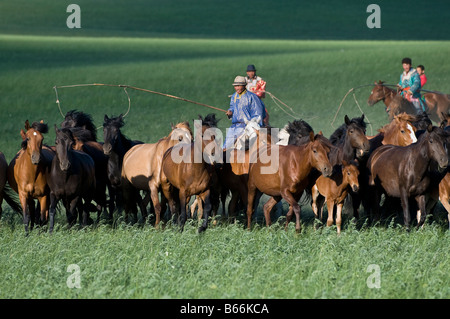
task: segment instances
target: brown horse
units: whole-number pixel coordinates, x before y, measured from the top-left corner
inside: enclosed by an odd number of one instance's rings
[[[342,221],[342,210],[346,196],[347,196],[350,188],[354,192],[358,192],[359,186],[358,176],[359,172],[357,166],[352,163],[348,163],[344,160],[338,169],[331,176],[327,177],[322,175],[318,178],[312,190],[312,206],[315,216],[321,220],[324,202],[327,202],[328,213],[327,226],[331,226],[333,224],[334,214],[334,208],[336,205],[336,217],[337,233],[340,234]]]
[[[125,155],[123,159],[121,175],[121,181],[126,218],[131,211],[137,217],[136,202],[140,205],[142,214],[146,215],[146,210],[139,193],[140,190],[150,192],[152,202],[154,206],[156,218],[155,226],[159,225],[162,206],[159,199],[159,192],[161,184],[161,174],[163,155],[169,148],[179,143],[190,143],[192,139],[192,132],[188,122],[183,122],[173,126],[171,133],[167,136],[155,143],[149,144],[148,143],[135,145]]]
[[[179,199],[179,206],[181,210],[179,217],[179,223],[182,230],[187,218],[186,206],[191,196],[198,195],[204,202],[203,222],[198,231],[202,232],[207,229],[208,222],[208,218],[212,208],[211,199],[211,188],[214,182],[213,177],[215,173],[215,169],[214,165],[218,162],[222,162],[222,157],[221,150],[214,137],[215,136],[204,136],[201,131],[196,133],[196,137],[195,142],[189,143],[180,143],[168,149],[164,155],[162,163],[161,182],[161,187],[166,198],[167,198],[172,215],[177,211],[176,204]]]
[[[394,119],[384,126],[377,131],[380,133],[374,136],[369,136],[368,138],[370,142],[372,151],[377,147],[388,144],[402,146],[406,146],[418,141],[415,135],[416,129],[413,124],[415,117],[404,112],[394,116]]]
[[[267,226],[271,225],[270,213],[272,209],[281,199],[285,199],[290,205],[290,209],[286,221],[286,227],[292,218],[292,213],[295,213],[296,219],[296,230],[300,232],[300,207],[298,202],[304,190],[309,184],[308,176],[314,167],[326,176],[330,176],[332,169],[328,156],[330,149],[326,143],[318,135],[314,136],[314,132],[310,132],[310,142],[302,146],[290,145],[285,146],[279,145],[275,145],[267,146],[265,150],[267,154],[271,153],[278,148],[278,163],[276,171],[272,169],[274,163],[263,163],[260,156],[256,159],[255,163],[251,163],[249,171],[247,212],[247,228],[250,229],[252,216],[254,211],[254,200],[257,189],[263,193],[271,196],[264,206],[264,214]]]
[[[40,205],[40,223],[47,222],[49,205],[49,189],[46,178],[46,170],[50,168],[55,153],[49,147],[43,147],[43,134],[48,133],[48,126],[42,122],[35,122],[30,126],[28,119],[25,123],[26,132],[22,129],[20,133],[23,139],[22,148],[9,164],[8,171],[8,181],[10,185],[19,195],[23,213],[23,221],[27,235],[28,233],[28,226],[31,221],[31,228],[33,228],[35,220],[34,212],[35,208],[33,199],[37,198]]]
[[[376,219],[379,219],[379,204],[382,190],[391,197],[400,198],[403,210],[404,225],[409,228],[410,221],[409,198],[415,198],[419,208],[422,213],[419,225],[424,222],[426,215],[426,203],[425,196],[429,188],[431,179],[430,164],[434,161],[438,164],[439,170],[443,170],[447,168],[448,162],[448,157],[445,144],[447,136],[446,132],[442,128],[430,126],[419,138],[418,142],[405,147],[390,145],[384,145],[376,149],[368,159],[367,166],[371,174],[369,184],[375,186],[373,198],[374,202],[372,206]]]
[[[413,104],[408,101],[397,94],[397,89],[392,89],[384,85],[384,82],[380,81],[375,83],[375,85],[367,102],[369,106],[372,106],[378,102],[383,101],[386,107],[386,111],[389,113],[389,117],[392,121],[394,115],[404,112],[415,115],[417,111]],[[430,119],[439,124],[443,119],[442,114],[447,114],[450,109],[450,98],[448,94],[430,93],[426,93],[422,96],[425,98],[426,104],[428,109],[426,111],[429,115]]]

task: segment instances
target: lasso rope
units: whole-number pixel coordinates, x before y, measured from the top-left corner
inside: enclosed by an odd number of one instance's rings
[[[53,89],[55,90],[56,100],[57,105],[61,115],[64,119],[64,115],[61,109],[57,88],[62,88],[84,87],[91,86],[101,86],[118,87],[122,87],[127,95],[128,101],[128,109],[123,118],[129,113],[131,105],[131,100],[126,88],[142,91],[149,93],[156,94],[183,101],[203,106],[219,111],[226,113],[228,111],[213,106],[202,103],[197,102],[183,98],[168,94],[140,88],[132,86],[126,85],[103,84],[101,83],[94,83],[92,84],[80,84],[61,86],[54,86]]]

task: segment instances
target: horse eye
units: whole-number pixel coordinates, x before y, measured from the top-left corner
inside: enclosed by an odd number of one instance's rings
[[[179,136],[178,140],[181,141],[182,141],[183,137],[181,136]]]
[[[401,130],[401,133],[404,134],[406,132],[403,130]]]
[[[313,153],[315,153],[316,155],[317,151],[316,148],[315,150],[314,148]]]
[[[349,133],[352,134],[355,132],[352,130],[350,130]]]
[[[430,139],[430,143],[433,143],[433,139]]]
[[[350,172],[347,172],[347,175],[350,176]]]

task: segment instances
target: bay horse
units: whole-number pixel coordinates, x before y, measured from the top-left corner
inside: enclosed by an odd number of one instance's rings
[[[161,138],[157,143],[147,143],[135,145],[124,155],[121,174],[121,183],[123,195],[125,212],[125,219],[130,212],[137,218],[136,202],[140,205],[141,212],[146,215],[146,211],[139,193],[140,190],[150,192],[151,199],[154,207],[156,216],[155,227],[159,225],[162,207],[165,207],[166,199],[162,196],[163,206],[159,199],[159,193],[161,185],[161,175],[163,155],[169,148],[179,143],[190,143],[192,139],[192,132],[188,121],[172,125],[172,130],[168,136]]]
[[[248,186],[247,221],[247,228],[250,229],[252,217],[254,210],[254,202],[256,189],[271,197],[268,202],[264,205],[264,214],[267,226],[271,225],[270,213],[275,204],[282,199],[286,200],[290,204],[290,209],[286,217],[286,227],[292,218],[292,212],[296,217],[296,231],[299,232],[301,228],[300,223],[300,207],[298,202],[304,190],[309,184],[308,176],[313,168],[317,168],[324,176],[329,176],[332,171],[332,166],[328,158],[329,149],[328,145],[319,138],[320,134],[314,136],[314,132],[310,132],[309,136],[310,142],[301,146],[291,145],[284,146],[280,145],[272,146],[268,145],[266,152],[272,152],[271,147],[278,147],[278,158],[279,162],[278,169],[274,172],[263,172],[273,163],[263,163],[258,156],[255,162],[250,164]]]
[[[26,234],[28,234],[29,226],[34,227],[35,219],[39,221],[41,224],[47,221],[49,204],[49,189],[46,177],[46,171],[50,166],[54,156],[54,152],[48,147],[43,146],[44,134],[48,132],[48,126],[43,121],[35,122],[31,125],[27,119],[25,125],[25,132],[22,128],[20,132],[22,139],[22,148],[11,161],[8,168],[8,182],[12,189],[19,194],[19,199],[22,207],[23,219]],[[35,206],[34,199],[38,199],[40,210],[40,219],[35,214]]]
[[[58,129],[55,124],[56,140],[55,138],[56,154],[52,161],[51,169],[47,171],[47,178],[50,191],[50,206],[49,233],[53,232],[54,224],[54,217],[57,204],[61,199],[66,211],[67,220],[70,226],[77,220],[77,209],[79,216],[79,221],[83,226],[87,225],[91,201],[95,194],[95,165],[93,159],[87,154],[81,151],[74,150],[75,139],[71,130],[67,128]]]
[[[214,180],[212,178],[215,173],[215,164],[222,162],[222,150],[212,135],[207,136],[202,134],[202,132],[196,132],[195,141],[190,143],[180,143],[168,149],[164,155],[162,163],[161,183],[161,187],[169,203],[169,207],[173,216],[177,211],[176,204],[178,201],[181,212],[179,214],[179,223],[182,231],[187,218],[186,206],[190,197],[194,195],[201,197],[204,202],[203,222],[197,231],[200,233],[206,230],[208,225],[208,218],[212,209],[211,198],[212,189]]]
[[[123,159],[126,152],[134,146],[143,143],[142,141],[132,140],[126,137],[121,131],[121,129],[124,125],[123,115],[121,114],[117,117],[109,117],[105,113],[103,126],[104,142],[102,147],[104,155],[108,156],[107,171],[108,179],[111,185],[112,189],[110,189],[110,218],[112,218],[112,213],[115,208],[115,203],[122,207],[121,178],[121,174]]]
[[[359,180],[358,182],[359,171],[355,163],[347,163],[344,159],[341,165],[335,166],[332,176],[326,177],[322,175],[317,179],[312,191],[312,206],[315,217],[321,220],[322,218],[323,205],[326,201],[328,211],[327,226],[331,226],[334,221],[334,209],[336,206],[336,217],[337,233],[340,234],[342,221],[342,210],[344,203],[344,201],[348,194],[350,189],[354,192],[358,192],[359,188]]]
[[[414,115],[418,113],[413,104],[402,97],[398,94],[396,89],[392,89],[384,85],[384,81],[377,81],[367,101],[369,106],[372,106],[378,102],[383,101],[386,107],[386,111],[388,112],[390,120],[397,114],[404,112]],[[450,109],[450,97],[448,94],[430,93],[432,92],[423,94],[427,108],[426,112],[429,114],[430,119],[436,123],[440,123],[443,119],[442,114],[447,114]]]
[[[419,137],[418,142],[404,147],[392,145],[385,145],[381,146],[374,151],[368,159],[367,166],[370,172],[369,184],[374,186],[374,204],[371,206],[374,211],[375,218],[379,219],[379,204],[381,196],[381,192],[385,192],[388,196],[400,198],[403,211],[403,218],[405,227],[409,229],[410,220],[409,201],[410,197],[415,199],[421,212],[420,225],[424,222],[426,215],[426,203],[425,196],[430,184],[431,179],[430,174],[430,165],[434,160],[438,165],[438,169],[441,171],[446,169],[448,164],[448,156],[446,148],[446,143],[447,135],[443,129],[438,127],[434,127],[430,125],[424,133]]]

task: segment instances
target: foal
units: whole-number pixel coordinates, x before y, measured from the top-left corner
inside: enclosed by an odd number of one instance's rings
[[[342,210],[344,203],[344,201],[350,189],[354,192],[358,192],[359,186],[358,178],[359,172],[357,166],[351,163],[347,163],[344,159],[342,163],[341,168],[339,169],[329,177],[321,176],[318,178],[312,190],[312,201],[313,199],[312,207],[316,218],[322,219],[323,203],[327,202],[328,213],[327,226],[331,226],[333,223],[334,208],[336,205],[336,217],[337,233],[340,234],[342,221]]]

